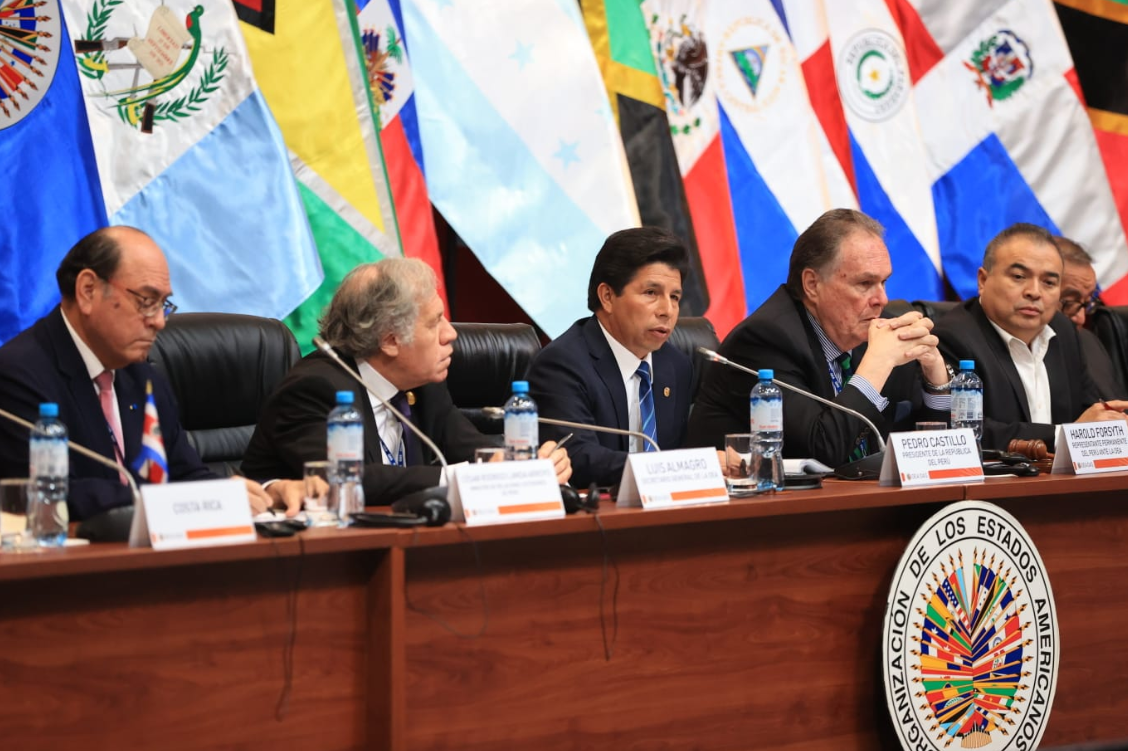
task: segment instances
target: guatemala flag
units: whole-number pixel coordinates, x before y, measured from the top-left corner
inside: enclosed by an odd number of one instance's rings
[[[131,466],[141,479],[152,484],[168,483],[168,467],[151,380],[146,384],[146,403],[144,415],[141,445],[139,453]]]

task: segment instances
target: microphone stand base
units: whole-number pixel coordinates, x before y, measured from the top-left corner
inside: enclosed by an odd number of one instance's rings
[[[837,478],[847,480],[875,480],[879,479],[881,467],[883,463],[885,451],[881,451],[867,456],[859,460],[853,461],[835,468],[833,474]]]

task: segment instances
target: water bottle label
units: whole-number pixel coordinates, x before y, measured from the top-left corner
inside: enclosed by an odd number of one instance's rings
[[[956,391],[952,396],[952,409],[955,422],[983,421],[983,401],[981,392],[973,390]]]
[[[504,429],[505,443],[508,448],[527,449],[536,449],[539,442],[537,415],[532,413],[506,415],[504,422]]]
[[[30,462],[29,467],[31,477],[68,477],[68,453],[67,444],[63,441],[52,439],[32,439],[30,443]]]
[[[359,423],[353,424],[346,424],[328,425],[328,459],[331,466],[335,466],[338,461],[363,461],[363,425]]]
[[[761,399],[751,401],[751,432],[775,432],[782,431],[783,409],[782,400],[777,399],[773,400]]]

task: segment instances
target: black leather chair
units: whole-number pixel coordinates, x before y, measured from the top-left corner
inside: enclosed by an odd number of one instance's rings
[[[534,328],[527,324],[466,323],[458,322],[452,324],[458,334],[453,344],[453,352],[447,380],[447,384],[453,401],[481,432],[489,434],[502,434],[503,419],[483,414],[482,407],[501,407],[510,396],[512,381],[524,378],[529,365],[542,346]]]
[[[209,467],[220,476],[228,476],[237,471],[263,405],[289,369],[302,356],[293,335],[281,321],[253,316],[217,313],[184,313],[170,317],[165,328],[158,336],[149,356],[154,366],[167,378],[176,397],[182,426],[187,430],[189,440]]]
[[[953,308],[960,304],[958,301],[931,301],[917,300],[912,303],[912,306],[934,321],[937,321]]]
[[[1088,326],[1099,338],[1110,358],[1115,372],[1119,377],[1122,384],[1128,383],[1128,306],[1110,306],[1098,305],[1088,317]]]
[[[712,323],[704,317],[680,317],[678,322],[669,339],[670,343],[688,356],[692,360],[694,373],[693,386],[693,396],[695,400],[704,363],[701,355],[697,352],[697,348],[702,346],[715,351],[719,346],[719,341]]]

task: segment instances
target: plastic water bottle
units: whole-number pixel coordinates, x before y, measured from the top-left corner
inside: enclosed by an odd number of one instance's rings
[[[354,393],[350,391],[337,391],[336,396],[336,406],[329,414],[327,424],[327,443],[331,490],[328,504],[331,511],[335,509],[342,526],[346,526],[354,513],[364,510],[363,475],[364,427],[362,418],[354,405]]]
[[[783,438],[783,402],[781,390],[773,382],[775,372],[771,369],[761,369],[758,373],[759,380],[750,392],[750,431],[752,435],[752,450],[751,459],[757,491],[782,490],[784,483],[784,476],[782,452]]]
[[[68,476],[69,472],[67,430],[58,417],[58,405],[54,403],[42,403],[39,409],[39,419],[31,432],[29,450],[29,473],[34,482],[31,496],[28,500],[28,527],[32,536],[40,546],[53,547],[62,546],[66,540],[69,518],[67,502]]]
[[[978,443],[981,447],[983,425],[983,383],[974,370],[975,364],[974,360],[959,360],[959,373],[952,379],[950,387],[951,399],[951,428],[971,428]]]
[[[512,395],[504,406],[504,436],[507,460],[524,460],[536,458],[539,444],[538,416],[537,405],[528,394],[529,386],[528,381],[514,381],[512,385]]]

